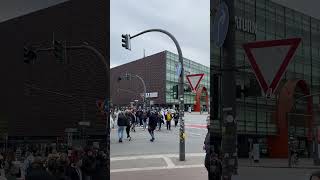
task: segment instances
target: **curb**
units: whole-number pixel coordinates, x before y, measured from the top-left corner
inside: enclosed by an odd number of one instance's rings
[[[291,168],[287,166],[266,166],[268,165],[262,166],[263,165],[259,166],[253,166],[249,165],[243,166],[240,165],[239,167],[245,167],[260,168],[274,168],[289,169],[319,169],[320,167],[291,167]]]

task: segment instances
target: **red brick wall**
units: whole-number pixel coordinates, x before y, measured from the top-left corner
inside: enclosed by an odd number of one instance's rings
[[[142,102],[142,98],[138,94],[143,92],[143,86],[140,80],[134,77],[131,81],[123,80],[119,82],[117,81],[118,77],[125,74],[126,72],[139,75],[145,80],[147,92],[158,92],[158,98],[152,98],[155,104],[165,104],[165,92],[166,62],[165,60],[166,56],[165,51],[159,53],[134,61],[111,69],[110,74],[110,94],[112,99],[112,103],[118,105],[126,105],[130,102],[136,99]],[[118,92],[117,90],[118,88],[136,92],[135,94],[122,91]]]

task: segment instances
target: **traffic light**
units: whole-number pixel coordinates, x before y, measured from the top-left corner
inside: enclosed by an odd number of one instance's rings
[[[128,34],[122,34],[122,47],[124,47],[126,49],[131,50],[131,48],[130,35]]]
[[[30,63],[35,61],[37,57],[37,55],[35,51],[26,47],[24,47],[24,63],[29,64],[30,64]]]
[[[62,42],[55,40],[53,45],[54,49],[54,56],[62,63],[64,61],[65,57],[65,47]]]
[[[173,88],[173,99],[178,99],[178,85],[174,85]]]

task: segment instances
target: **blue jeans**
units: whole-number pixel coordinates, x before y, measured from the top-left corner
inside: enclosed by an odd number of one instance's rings
[[[147,120],[143,121],[143,129],[146,129],[147,125]]]
[[[118,129],[118,135],[119,139],[123,139],[123,135],[124,129],[126,126],[119,126]]]

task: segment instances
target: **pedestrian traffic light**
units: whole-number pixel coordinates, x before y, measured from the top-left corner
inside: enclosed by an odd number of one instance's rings
[[[174,85],[173,88],[173,99],[178,99],[178,85]]]
[[[29,64],[32,62],[36,62],[35,61],[37,57],[36,52],[33,50],[26,47],[24,47],[24,63]]]
[[[55,40],[53,45],[54,49],[54,56],[62,63],[64,61],[65,57],[65,48],[62,42]]]
[[[122,47],[124,47],[126,49],[131,50],[131,48],[130,35],[128,34],[122,34]]]

